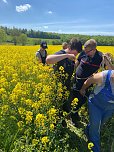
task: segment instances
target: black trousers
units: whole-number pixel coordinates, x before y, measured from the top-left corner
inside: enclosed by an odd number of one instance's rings
[[[78,114],[78,110],[80,109],[82,105],[86,103],[87,99],[87,97],[81,95],[79,91],[75,90],[71,90],[68,100],[64,102],[63,106],[63,110],[67,112],[68,114],[69,112],[70,117],[71,117],[73,122],[75,123],[75,122],[80,120],[80,118]],[[74,98],[78,98],[78,104],[75,109],[74,108],[72,112],[71,104],[74,99]],[[89,96],[90,93],[88,92],[87,91],[86,96]]]
[[[72,120],[76,121],[76,118],[78,121],[79,117],[78,113],[79,107],[80,109],[82,105],[86,103],[87,99],[88,96],[89,98],[90,91],[86,90],[86,96],[82,96],[79,91],[82,87],[83,84],[85,80],[83,79],[78,79],[80,80],[76,79],[75,80],[74,84],[71,90],[69,90],[70,94],[68,100],[63,102],[63,106],[62,107],[63,111],[65,111],[70,114],[70,115],[72,119]],[[74,108],[72,113],[72,111],[71,104],[74,99],[74,98],[78,98],[78,104],[75,109]]]

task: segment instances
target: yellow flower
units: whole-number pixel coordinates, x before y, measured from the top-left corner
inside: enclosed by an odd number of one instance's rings
[[[68,113],[64,111],[63,110],[63,115],[64,117],[68,115]]]
[[[12,78],[15,79],[19,78],[18,77],[18,75],[19,74],[16,73],[12,74]]]
[[[1,95],[6,93],[6,91],[3,87],[2,89],[1,87],[0,92]]]
[[[17,82],[17,80],[16,79],[12,79],[11,82],[12,84],[16,84]]]
[[[24,115],[25,113],[25,109],[21,107],[20,108],[19,106],[18,111],[20,115]]]
[[[52,108],[47,112],[48,116],[48,120],[52,123],[56,123],[57,119],[58,119],[57,116],[57,110],[54,108]]]
[[[8,111],[9,107],[9,105],[3,105],[1,109],[2,109],[1,114],[3,114],[4,112],[4,114]]]
[[[64,67],[62,66],[60,66],[59,69],[60,71],[64,71]]]
[[[39,114],[36,115],[36,119],[35,122],[37,127],[41,126],[44,127],[44,124],[46,120],[46,116],[44,116],[44,115],[39,113]]]
[[[10,93],[10,98],[12,103],[15,104],[18,102],[18,95],[12,93],[11,95]]]
[[[50,124],[50,130],[53,130],[54,128],[54,124]]]
[[[23,127],[23,121],[18,121],[20,122],[17,122],[18,127],[21,128]]]
[[[40,102],[33,102],[32,105],[33,108],[37,110],[38,110],[40,106]]]
[[[62,83],[60,81],[58,84],[58,88],[62,88]]]
[[[26,114],[26,118],[25,119],[27,124],[31,122],[32,122],[33,114],[33,112],[29,111],[27,111]]]
[[[51,116],[55,116],[57,112],[58,111],[54,108],[51,108],[48,112],[49,115]]]
[[[93,147],[95,145],[91,142],[89,143],[88,144],[88,148],[90,151]],[[91,152],[92,152],[92,151],[91,150]]]
[[[37,139],[33,139],[32,141],[32,145],[36,146],[38,144],[38,140]]]
[[[26,105],[31,106],[32,106],[32,100],[28,99],[25,101]]]
[[[44,136],[41,140],[42,144],[45,144],[49,142],[49,140],[47,136]]]
[[[76,108],[76,107],[78,104],[78,98],[74,98],[74,99],[71,104],[72,107],[75,108]]]
[[[6,88],[8,87],[8,83],[6,78],[4,77],[0,77],[0,86]]]

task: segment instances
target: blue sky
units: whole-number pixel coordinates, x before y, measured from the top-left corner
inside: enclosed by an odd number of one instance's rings
[[[66,33],[80,34],[95,35],[114,35],[114,0],[62,0],[0,0],[0,26],[14,27],[12,26],[14,26],[18,28],[24,28],[43,31],[49,32]]]

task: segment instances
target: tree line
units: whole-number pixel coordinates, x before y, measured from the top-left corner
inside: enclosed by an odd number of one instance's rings
[[[98,45],[103,46],[114,46],[114,36],[103,36],[99,35],[95,36],[86,35],[74,34],[62,34],[49,32],[37,31],[30,29],[32,30],[14,28],[16,27],[11,28],[0,26],[0,44],[7,43],[13,43],[15,45],[31,45],[36,45],[40,44],[41,40],[46,40],[48,44],[57,45],[61,45],[63,41],[64,42],[69,42],[69,41],[72,37],[76,37],[80,39],[83,44],[89,39],[92,38],[96,40],[98,44]]]

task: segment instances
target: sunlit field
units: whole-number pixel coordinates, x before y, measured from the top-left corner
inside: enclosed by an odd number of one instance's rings
[[[110,53],[114,55],[114,46],[98,46],[97,49],[102,52],[105,53],[109,52]],[[48,50],[49,54],[52,54],[57,51],[63,48],[61,47],[63,46],[57,45],[59,46],[52,46],[52,45],[48,47]]]
[[[0,152],[34,152],[47,152],[45,151],[52,152],[87,152],[87,149],[82,146],[86,145],[86,141],[82,141],[81,137],[75,137],[76,141],[72,141],[72,136],[73,132],[62,129],[61,123],[63,118],[59,118],[58,110],[62,104],[62,100],[68,98],[68,92],[62,87],[61,83],[57,82],[56,78],[54,74],[51,66],[44,66],[36,61],[35,57],[35,53],[39,48],[39,46],[0,46]],[[105,53],[108,52],[114,54],[114,47],[110,46],[98,46],[97,49]],[[62,49],[62,46],[55,46],[49,45],[47,50],[48,54],[52,54]],[[101,143],[104,147],[106,141],[105,140]],[[108,152],[107,150],[103,152]]]

